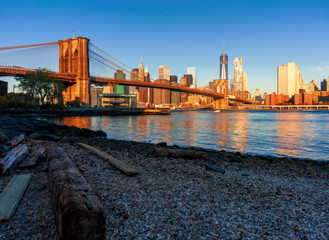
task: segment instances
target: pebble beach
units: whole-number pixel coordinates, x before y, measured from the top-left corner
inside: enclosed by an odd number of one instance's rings
[[[47,147],[60,146],[77,166],[88,182],[100,196],[106,214],[106,239],[329,239],[329,202],[328,163],[307,162],[267,157],[260,157],[222,151],[207,152],[209,159],[188,159],[154,156],[154,144],[143,143],[96,138],[61,138],[58,142],[39,140],[24,140],[26,145]],[[34,172],[33,178],[10,222],[0,225],[0,239],[58,239],[51,205],[47,164],[45,159],[42,159],[38,166],[31,170],[11,170],[0,178],[0,193],[15,174]],[[134,177],[127,177],[104,161],[87,150],[80,148],[78,142],[87,143],[138,169],[140,174]],[[209,162],[225,170],[224,174],[214,171],[205,170],[205,165]]]

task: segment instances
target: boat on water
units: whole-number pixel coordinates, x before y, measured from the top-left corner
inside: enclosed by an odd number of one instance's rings
[[[216,110],[213,112],[217,113],[221,111],[220,110]]]

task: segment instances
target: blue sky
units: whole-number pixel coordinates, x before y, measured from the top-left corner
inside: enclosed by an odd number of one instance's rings
[[[65,1],[61,0],[41,1],[6,1],[0,5],[1,27],[0,47],[57,41],[71,37],[74,29],[77,35],[89,38],[92,43],[132,67],[138,67],[142,56],[144,65],[147,65],[152,79],[157,78],[159,65],[168,65],[171,69],[171,73],[180,77],[185,73],[188,66],[193,66],[197,68],[197,76],[198,86],[204,86],[214,79],[218,78],[219,73],[219,57],[222,52],[224,39],[229,59],[229,78],[233,78],[233,62],[235,57],[242,57],[244,61],[244,69],[247,73],[249,89],[253,94],[256,87],[260,88],[261,92],[272,92],[276,90],[277,67],[288,62],[296,62],[302,72],[305,82],[315,79],[319,82],[329,76],[329,5],[327,1],[252,0],[228,1],[209,1],[205,0],[175,1],[123,1]],[[5,80],[9,78],[0,78]]]

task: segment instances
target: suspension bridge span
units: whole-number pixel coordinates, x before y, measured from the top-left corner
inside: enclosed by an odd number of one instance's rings
[[[115,84],[163,89],[207,96],[214,98],[214,109],[224,109],[228,107],[228,80],[224,79],[214,80],[214,87],[215,91],[208,91],[185,87],[149,82],[103,77],[99,77],[101,71],[104,75],[109,75],[108,73],[100,70],[100,66],[108,70],[115,71],[119,69],[129,76],[130,72],[132,68],[110,55],[91,43],[88,38],[80,37],[72,38],[55,42],[29,45],[8,47],[4,47],[0,48],[0,76],[23,76],[40,68],[49,68],[46,63],[51,59],[50,75],[56,79],[63,82],[65,86],[63,93],[63,98],[64,102],[78,100],[84,104],[90,105],[90,88],[91,84]],[[252,103],[249,100],[235,97],[234,101],[246,103]]]

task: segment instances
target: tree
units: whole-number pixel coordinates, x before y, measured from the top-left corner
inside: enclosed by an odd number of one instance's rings
[[[43,105],[47,101],[54,103],[55,99],[60,103],[62,99],[62,95],[61,93],[63,89],[63,84],[60,82],[55,80],[50,74],[49,70],[45,69],[38,69],[38,70],[28,73],[24,76],[16,77],[19,82],[18,88],[24,92],[28,94],[31,99],[37,98]]]

